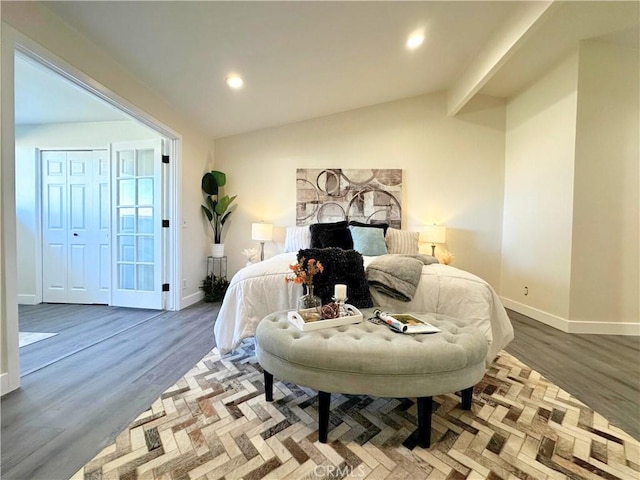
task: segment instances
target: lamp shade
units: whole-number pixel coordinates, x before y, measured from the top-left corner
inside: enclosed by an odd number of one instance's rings
[[[271,241],[273,234],[273,225],[264,223],[252,223],[252,231],[251,235],[253,240],[258,241]]]
[[[441,225],[437,225],[427,225],[423,228],[422,233],[422,240],[425,242],[434,244],[437,243],[445,243],[446,237],[446,227]]]

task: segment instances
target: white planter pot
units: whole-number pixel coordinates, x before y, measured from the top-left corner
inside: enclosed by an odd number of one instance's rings
[[[220,243],[218,244],[215,243],[211,244],[211,255],[214,257],[224,257],[224,244]]]

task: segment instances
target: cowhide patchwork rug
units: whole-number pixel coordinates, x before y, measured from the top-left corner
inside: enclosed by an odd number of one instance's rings
[[[415,428],[417,411],[414,400],[332,394],[329,442],[321,445],[317,440],[317,392],[288,383],[274,382],[274,403],[265,403],[262,371],[256,360],[252,342],[247,342],[234,354],[223,357],[214,349],[176,384],[170,388],[109,445],[73,477],[89,479],[172,479],[226,480],[343,478],[378,479],[640,479],[640,444],[601,416],[505,352],[501,353],[474,392],[472,411],[462,411],[456,394],[435,397],[431,448],[409,450],[401,445]]]

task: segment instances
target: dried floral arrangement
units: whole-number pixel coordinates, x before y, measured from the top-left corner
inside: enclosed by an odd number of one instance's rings
[[[290,270],[285,277],[285,281],[288,283],[292,282],[298,284],[312,285],[314,276],[324,271],[324,267],[322,263],[312,258],[306,261],[303,256],[298,263],[289,265]]]

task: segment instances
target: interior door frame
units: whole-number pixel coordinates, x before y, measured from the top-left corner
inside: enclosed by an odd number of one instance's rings
[[[182,170],[181,166],[182,138],[180,134],[110,90],[87,75],[45,49],[23,37],[24,42],[16,42],[14,46],[15,54],[19,54],[61,76],[77,87],[115,108],[125,115],[149,128],[162,137],[163,155],[169,155],[170,160],[165,169],[167,179],[163,178],[163,220],[169,220],[169,227],[163,230],[163,283],[170,283],[170,290],[163,295],[163,310],[179,310],[181,306],[180,296],[181,290],[178,272],[181,272],[181,230],[180,225]],[[38,297],[42,300],[42,292],[41,287]],[[39,237],[41,242],[41,231]]]
[[[107,88],[13,27],[3,22],[0,34],[1,65],[0,100],[1,125],[0,146],[2,152],[0,205],[5,214],[0,225],[0,260],[4,265],[4,274],[0,279],[0,312],[4,317],[3,324],[5,331],[0,336],[0,348],[4,350],[0,371],[0,396],[20,387],[20,366],[18,340],[18,322],[16,244],[15,161],[7,162],[7,158],[15,159],[14,75],[14,55],[18,53],[56,72],[79,87],[155,131],[168,140],[171,159],[169,166],[170,185],[167,199],[171,225],[166,235],[170,239],[166,254],[170,260],[166,265],[168,278],[174,286],[167,297],[166,310],[177,310],[181,308],[179,281],[178,276],[181,271],[182,229],[178,227],[181,214],[182,174],[182,136],[177,132]]]

